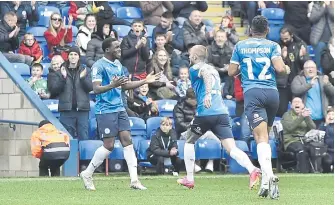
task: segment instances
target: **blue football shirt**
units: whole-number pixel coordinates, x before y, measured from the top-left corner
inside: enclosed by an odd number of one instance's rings
[[[238,42],[235,46],[232,57],[230,63],[236,64],[240,66],[241,77],[242,85],[244,92],[252,88],[268,88],[277,90],[276,81],[276,72],[272,64],[271,60],[277,57],[281,57],[281,50],[280,45],[272,41],[266,39],[256,38],[250,38],[245,40]]]
[[[112,82],[114,77],[120,77],[125,76],[124,70],[122,65],[117,59],[113,62],[104,57],[96,61],[92,66],[92,82],[100,81],[102,86],[106,86]],[[97,93],[96,98],[95,113],[98,114],[113,113],[121,111],[125,111],[124,105],[122,99],[122,87],[117,87],[119,88],[114,88],[104,93],[98,94]]]

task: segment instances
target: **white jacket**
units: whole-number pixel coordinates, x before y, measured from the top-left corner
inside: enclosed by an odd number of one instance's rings
[[[78,32],[75,44],[77,46],[80,48],[80,52],[81,56],[86,56],[86,52],[88,43],[91,39],[91,33],[87,27],[85,26],[81,26]]]

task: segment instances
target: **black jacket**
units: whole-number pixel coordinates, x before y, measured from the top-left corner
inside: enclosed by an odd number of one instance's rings
[[[189,103],[189,99],[185,98],[182,98],[180,102],[174,107],[173,113],[173,117],[175,122],[175,126],[178,137],[179,139],[181,134],[181,133],[186,131],[188,128],[195,115],[196,111],[196,105],[192,105]]]
[[[334,59],[332,55],[331,56],[330,51],[328,47],[326,47],[321,53],[321,65],[323,69],[323,73],[329,77],[331,83],[334,85],[334,79],[330,74],[333,70],[334,72]]]
[[[167,157],[170,157],[169,152],[174,146],[177,150],[178,149],[176,132],[175,132],[172,128],[168,134],[163,133],[160,128],[159,128],[154,136],[152,136],[149,148],[147,150],[147,156],[148,158],[152,155]]]
[[[137,50],[134,45],[136,45],[138,40],[135,34],[133,34],[132,30],[131,30],[128,35],[123,38],[121,45],[121,61],[122,65],[126,67],[128,70],[130,74],[135,74],[133,73],[140,74],[146,72],[146,64],[149,58],[150,54],[149,39],[147,39],[147,41],[146,46],[143,46]],[[144,35],[140,36],[141,37]]]
[[[192,25],[192,24],[189,19],[184,22],[183,28],[184,44],[187,49],[190,45],[201,45],[205,46],[209,45],[208,36],[201,31],[201,29],[204,24],[201,21],[200,25],[196,26]]]
[[[174,6],[173,13],[175,18],[179,17],[183,17],[188,19],[190,15],[193,10],[198,10],[202,12],[205,12],[208,8],[207,2],[205,1],[172,1],[172,3]]]
[[[86,78],[80,79],[80,74],[84,69],[84,67],[80,66],[75,73],[75,76],[72,76],[67,67],[65,62],[62,66],[66,67],[67,75],[66,79],[64,79],[60,71],[52,72],[48,74],[48,89],[52,96],[59,96],[59,101],[58,108],[59,112],[75,110],[82,111],[90,111],[90,101],[89,92],[93,90],[91,75],[91,70],[87,67],[87,73]],[[75,101],[76,107],[73,107],[73,95],[75,89]]]
[[[9,34],[15,29],[11,29],[7,23],[4,20],[0,22],[0,51],[6,53],[7,53],[10,51],[14,52],[19,46],[19,41],[18,36],[11,38],[9,38]]]
[[[151,104],[149,105],[145,104],[147,103],[141,99],[138,95],[134,94],[133,97],[133,98],[128,97],[127,100],[128,108],[138,114],[140,118],[144,119],[146,121],[149,117],[156,116],[154,113],[151,113]],[[149,98],[151,97],[149,96],[148,96]]]

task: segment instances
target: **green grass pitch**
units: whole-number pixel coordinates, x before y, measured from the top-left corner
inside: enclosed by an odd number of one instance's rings
[[[280,180],[279,184],[280,192],[280,200],[261,199],[257,195],[257,190],[248,191],[248,181],[249,179],[247,175],[213,175],[201,174],[196,176],[196,182],[195,189],[189,190],[176,184],[176,177],[168,176],[142,176],[141,181],[149,189],[144,191],[133,190],[129,189],[129,178],[126,176],[117,176],[113,175],[107,176],[95,176],[94,180],[97,191],[91,192],[84,189],[82,181],[78,178],[4,178],[0,179],[0,205],[108,205],[121,205],[125,204],[130,205],[191,205],[215,205],[219,204],[236,205],[246,205],[253,204],[257,205],[268,204],[312,205],[317,204],[327,205],[334,204],[334,175],[327,174],[279,174]]]

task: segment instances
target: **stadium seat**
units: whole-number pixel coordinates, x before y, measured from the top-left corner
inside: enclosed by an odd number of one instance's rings
[[[146,33],[148,38],[152,39],[153,33],[153,31],[156,26],[152,25],[146,25],[145,28],[146,26],[147,33]]]
[[[131,130],[131,134],[134,138],[136,136],[146,138],[147,133],[145,121],[143,119],[136,117],[129,117],[129,119]]]
[[[307,47],[307,51],[309,54],[309,55],[314,62],[315,60],[315,54],[313,46],[309,45]]]
[[[61,16],[64,17],[68,17],[68,15],[70,7],[68,6],[64,7],[61,9]]]
[[[236,111],[236,102],[233,100],[228,100],[224,99],[224,102],[228,109],[228,111],[231,118],[232,116],[232,118],[236,116],[235,109]]]
[[[133,148],[134,146],[135,153],[138,153],[139,149],[139,145],[141,141],[146,140],[145,138],[138,136],[132,136]]]
[[[128,34],[131,29],[131,27],[124,25],[113,25],[113,29],[115,29],[117,31],[119,38],[122,38],[128,35]]]
[[[125,20],[130,19],[130,20],[137,19],[142,19],[142,12],[139,8],[133,7],[121,7],[117,9],[116,15],[118,18],[127,19]]]
[[[95,117],[93,118],[89,118],[89,122],[88,133],[89,136],[88,136],[90,140],[94,140],[99,139],[98,135],[97,126],[97,122]]]
[[[50,64],[51,63],[41,63],[41,64],[43,67],[43,72],[42,76],[46,78],[49,72]]]
[[[109,154],[109,159],[115,159],[122,160],[124,159],[123,148],[122,144],[121,144],[120,140],[115,140],[114,147],[114,148],[110,155]]]
[[[184,152],[185,140],[177,140],[178,148],[178,156],[180,159],[184,159]]]
[[[252,140],[250,144],[250,150],[252,159],[258,159],[257,150],[257,145],[255,140]],[[270,139],[269,142],[271,149],[272,154],[271,158],[274,159],[276,159],[278,157],[277,154],[277,150],[276,141]]]
[[[49,22],[51,14],[54,13],[59,13],[60,15],[60,11],[57,7],[49,6],[39,6],[38,9],[39,20],[37,24],[38,26],[42,26],[47,27],[49,26]]]
[[[35,38],[38,43],[46,42],[46,40],[44,36],[44,32],[48,29],[45,27],[41,26],[39,27],[29,27],[31,28],[27,29],[27,33],[29,33],[33,34]]]
[[[45,99],[47,100],[43,100],[43,102],[53,114],[56,118],[59,118],[60,117],[60,113],[58,111],[58,106],[59,100],[55,99]]]
[[[220,159],[221,157],[221,144],[219,143],[215,140],[203,140],[201,139],[197,141],[195,145],[195,155],[197,160],[200,159]]]
[[[119,8],[123,7],[118,3],[113,2],[109,2],[109,5],[115,14],[117,13],[118,8]]]
[[[78,33],[78,28],[76,26],[72,26],[72,31],[73,35],[71,36],[76,37]],[[74,37],[73,39],[73,43],[75,41]]]
[[[233,174],[248,173],[248,170],[243,167],[239,164],[237,162],[235,159],[231,158],[225,150],[222,150],[222,157],[226,159],[229,166],[228,167],[228,171]],[[236,140],[235,142],[237,147],[241,150],[247,154],[249,154],[249,149],[247,143],[244,141]]]
[[[138,163],[139,167],[153,167],[150,162],[146,161],[147,159],[147,157],[146,152],[150,145],[150,140],[143,140],[139,142],[138,153],[138,160],[140,160],[139,165]]]
[[[173,116],[173,110],[175,106],[177,103],[177,101],[175,100],[157,100],[156,102],[158,106],[159,116],[164,117],[168,117],[172,118]]]
[[[164,117],[152,117],[148,119],[146,124],[147,130],[147,139],[151,139],[151,138],[155,133],[156,131],[160,126],[161,119]],[[173,129],[174,127],[174,122],[172,119],[173,123]]]
[[[79,141],[79,156],[80,160],[91,160],[93,157],[96,150],[103,145],[103,142],[100,140],[86,140],[82,141]]]
[[[237,117],[233,119],[232,122],[232,130],[234,138],[235,139],[237,140],[241,138],[241,130],[240,117]]]
[[[49,54],[49,49],[46,42],[42,42],[41,41],[40,46],[42,50],[43,56],[42,62],[45,63],[49,63],[51,61],[48,56]]]
[[[30,68],[27,64],[21,63],[12,63],[12,64],[14,68],[23,79],[25,80],[29,78],[30,78],[31,75]]]
[[[266,9],[262,9],[261,14],[267,18],[269,23],[269,28],[270,30],[267,36],[267,39],[278,42],[280,39],[280,29],[283,27],[284,23],[284,15],[285,11],[283,9],[277,8],[264,8]]]

